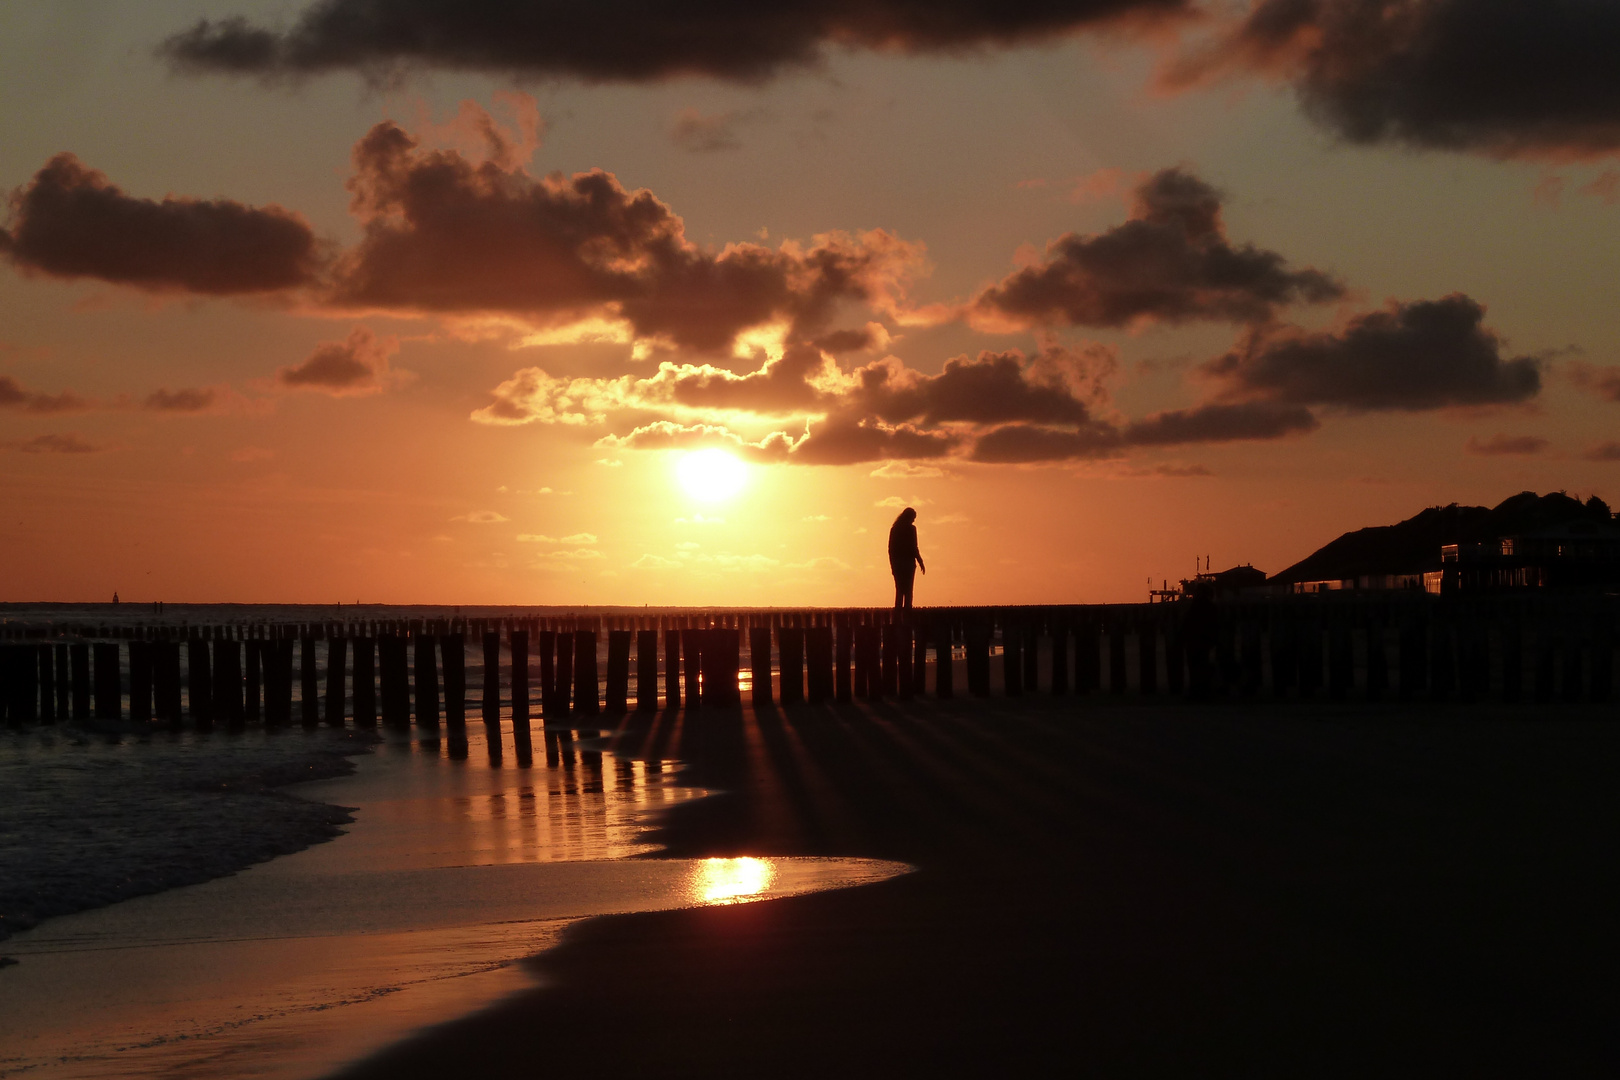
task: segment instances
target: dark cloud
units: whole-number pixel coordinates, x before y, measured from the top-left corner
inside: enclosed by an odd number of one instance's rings
[[[1486,439],[1471,437],[1465,446],[1469,453],[1484,456],[1527,456],[1539,454],[1550,445],[1547,439],[1534,436],[1512,436],[1498,434]]]
[[[1577,361],[1571,361],[1565,365],[1565,373],[1572,383],[1583,390],[1588,390],[1611,402],[1620,402],[1620,367],[1600,367]]]
[[[31,413],[44,415],[87,410],[93,406],[91,402],[69,391],[54,395],[27,390],[10,376],[0,376],[0,408],[9,408]]]
[[[1025,424],[1006,425],[982,435],[976,442],[970,455],[973,460],[987,463],[1008,464],[1042,462],[1115,456],[1123,450],[1123,443],[1119,429],[1111,424],[1097,422],[1072,431]]]
[[[142,406],[149,410],[164,412],[192,413],[205,411],[214,405],[219,397],[219,392],[213,388],[183,388],[172,392],[162,387],[147,396]]]
[[[1590,449],[1582,455],[1585,460],[1596,462],[1611,462],[1620,461],[1620,442],[1609,441],[1598,445]]]
[[[720,445],[757,461],[815,465],[846,465],[888,460],[936,459],[946,457],[963,443],[964,437],[954,432],[921,430],[911,425],[888,425],[874,419],[850,414],[835,414],[819,421],[812,421],[803,435],[795,436],[781,431],[750,443],[723,426],[703,424],[683,425],[663,419],[638,427],[624,435],[609,435],[597,441],[597,446],[610,449],[665,450]]]
[[[1183,83],[1235,69],[1256,71],[1292,82],[1308,114],[1341,137],[1356,143],[1395,142],[1424,147],[1483,152],[1500,156],[1532,155],[1577,156],[1613,153],[1620,148],[1620,7],[1609,0],[1260,0],[1240,26],[1209,51],[1184,63],[1174,77]]]
[[[262,28],[241,17],[202,21],[165,41],[160,51],[182,70],[274,75],[359,70],[377,78],[411,67],[504,72],[530,76],[642,81],[685,75],[702,75],[741,81],[760,81],[783,70],[817,65],[828,45],[900,53],[950,52],[1048,39],[1097,24],[1180,15],[1191,6],[1188,0],[1058,0],[1013,4],[982,0],[787,0],[772,4],[720,3],[650,4],[621,0],[582,4],[553,0],[519,4],[446,0],[316,0],[283,32]]]
[[[626,433],[605,435],[597,445],[613,449],[668,449],[699,445],[724,445],[762,459],[818,464],[942,458],[972,446],[971,458],[987,462],[1034,462],[1117,455],[1130,448],[1273,438],[1315,430],[1317,419],[1302,406],[1264,402],[1216,402],[1123,423],[1093,415],[1093,403],[1104,398],[1102,383],[1115,367],[1114,350],[1097,345],[1074,349],[1053,344],[1028,358],[1016,350],[949,359],[937,375],[922,374],[889,357],[846,374],[812,346],[793,346],[755,372],[741,376],[717,367],[666,363],[650,378],[584,379],[556,378],[537,368],[522,369],[493,392],[493,403],[472,413],[475,421],[499,425],[539,423],[582,426],[610,422],[636,426]],[[809,418],[804,436],[779,431],[758,442],[747,442],[724,425],[736,414]],[[667,417],[672,409],[703,417],[703,422],[687,423]]]
[[[882,329],[881,324],[871,324],[862,328],[831,331],[815,339],[812,343],[815,347],[831,354],[838,355],[867,350],[879,344],[879,333]]]
[[[892,357],[855,370],[856,387],[844,396],[849,406],[888,422],[917,421],[926,426],[954,423],[985,425],[1019,421],[1054,425],[1086,423],[1091,413],[1081,394],[1094,390],[1094,381],[1114,368],[1113,352],[1098,346],[1085,351],[1051,347],[1029,359],[1017,350],[981,353],[977,358],[957,357],[946,361],[940,375],[925,375],[908,368]]]
[[[27,185],[11,194],[8,225],[0,233],[0,252],[21,270],[65,278],[87,277],[153,291],[184,291],[215,296],[283,290],[311,283],[320,269],[320,249],[308,224],[301,217],[275,206],[257,208],[226,200],[210,201],[171,197],[158,201],[128,196],[101,173],[84,167],[72,154],[57,154]]]
[[[75,433],[52,434],[40,435],[28,440],[23,440],[0,442],[0,448],[26,453],[79,454],[99,452],[102,448],[88,442]]]
[[[1270,439],[1314,431],[1320,424],[1311,412],[1302,407],[1256,402],[1231,404],[1207,404],[1189,409],[1164,411],[1127,424],[1123,433],[1124,442],[1133,446],[1155,446]]]
[[[671,142],[678,148],[695,153],[710,153],[740,149],[742,144],[737,130],[741,123],[755,115],[732,111],[708,116],[693,108],[686,108],[676,114],[670,129]]]
[[[1519,403],[1534,397],[1541,388],[1541,361],[1532,357],[1503,358],[1500,338],[1482,325],[1485,308],[1465,295],[1455,294],[1438,300],[1391,304],[1388,309],[1359,315],[1333,332],[1307,332],[1294,327],[1269,326],[1251,330],[1233,351],[1203,366],[1204,373],[1225,383],[1224,397],[1306,405],[1324,405],[1359,411],[1385,410],[1418,411],[1450,406]]]
[[[344,341],[322,343],[301,364],[279,370],[275,379],[286,388],[315,390],[335,396],[356,396],[376,393],[386,389],[395,373],[390,371],[389,359],[397,350],[397,343],[393,338],[379,339],[368,329],[357,326]]]
[[[475,162],[454,151],[429,151],[391,122],[376,126],[356,147],[353,208],[364,224],[364,239],[340,263],[333,300],[341,305],[457,313],[499,313],[559,324],[607,315],[625,319],[639,338],[659,338],[688,349],[716,352],[730,349],[738,332],[767,323],[788,323],[793,341],[815,335],[842,300],[880,301],[917,255],[913,248],[884,233],[822,236],[808,248],[732,244],[715,254],[687,241],[681,219],[649,191],[627,191],[606,171],[535,178],[508,161]]]
[[[1137,187],[1130,217],[1124,224],[1096,235],[1067,234],[1048,244],[1044,260],[1013,273],[979,295],[969,307],[969,318],[995,327],[1041,325],[1120,327],[1142,321],[1183,322],[1208,319],[1242,322],[1266,321],[1279,306],[1297,302],[1320,303],[1343,296],[1343,286],[1329,275],[1313,269],[1293,270],[1280,254],[1247,245],[1233,246],[1225,234],[1219,193],[1203,181],[1177,168],[1157,173]]]
[[[974,444],[973,460],[995,463],[1026,463],[1115,456],[1131,448],[1249,440],[1267,440],[1314,431],[1320,424],[1305,408],[1260,403],[1216,404],[1163,412],[1121,425],[1096,420],[1068,429],[1029,424],[1010,424],[986,433]]]
[[[773,454],[795,463],[813,465],[845,465],[884,460],[930,460],[946,457],[966,440],[956,432],[923,430],[909,424],[889,425],[873,418],[835,413],[819,423],[812,423],[806,436],[789,446],[784,439],[767,440],[764,449],[766,456]]]

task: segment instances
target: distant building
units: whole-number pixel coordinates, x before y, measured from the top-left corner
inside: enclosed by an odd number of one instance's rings
[[[1445,594],[1547,588],[1601,589],[1620,586],[1620,525],[1612,522],[1582,520],[1484,542],[1452,544],[1441,546],[1441,572],[1425,576],[1437,579],[1431,590]]]
[[[1491,508],[1459,505],[1433,506],[1395,525],[1367,527],[1346,533],[1269,580],[1274,593],[1311,594],[1347,591],[1420,591],[1437,594],[1554,588],[1620,590],[1620,527],[1607,504],[1595,496],[1582,501],[1561,491],[1544,495],[1524,491]]]
[[[1189,596],[1198,588],[1207,588],[1215,598],[1232,598],[1267,594],[1270,590],[1267,585],[1267,574],[1251,565],[1245,564],[1217,572],[1197,572],[1193,578],[1180,580],[1178,587],[1150,591],[1150,601],[1175,601]]]

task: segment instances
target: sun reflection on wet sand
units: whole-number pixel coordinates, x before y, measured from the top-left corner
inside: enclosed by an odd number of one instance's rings
[[[615,759],[576,741],[559,748],[557,768],[486,767],[482,733],[473,730],[469,758],[454,761],[435,742],[392,736],[350,776],[297,786],[294,794],[360,808],[346,836],[223,878],[53,920],[8,939],[5,951],[23,961],[0,976],[0,1077],[24,1073],[42,1080],[158,1075],[204,1080],[293,1080],[323,1074],[429,1024],[466,1013],[532,984],[532,972],[516,961],[550,945],[566,923],[590,915],[746,902],[883,880],[908,869],[903,865],[865,859],[625,859],[653,849],[642,834],[647,814],[705,794],[679,784],[670,762]]]
[[[692,881],[688,893],[694,902],[704,904],[724,904],[745,902],[758,898],[768,890],[776,876],[776,867],[772,860],[752,857],[709,858],[693,866]]]

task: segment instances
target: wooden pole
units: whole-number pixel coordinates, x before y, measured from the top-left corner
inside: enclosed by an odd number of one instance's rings
[[[1022,636],[1020,628],[1004,623],[1002,627],[1003,670],[1004,692],[1007,697],[1021,697],[1023,692]]]
[[[656,712],[658,707],[658,631],[654,629],[643,629],[636,632],[636,658],[637,674],[636,707],[638,712]]]
[[[896,695],[899,700],[909,700],[914,696],[913,675],[912,642],[913,633],[912,628],[908,623],[897,623],[894,627],[894,643],[896,678]]]
[[[1106,626],[1109,661],[1109,692],[1114,695],[1124,694],[1128,688],[1126,649],[1127,629],[1121,617],[1115,616],[1110,618]]]
[[[212,727],[213,715],[212,667],[207,640],[194,634],[187,639],[187,660],[188,692],[191,718],[199,730],[207,730]]]
[[[510,690],[514,746],[520,766],[527,766],[532,759],[532,741],[530,725],[528,667],[529,632],[525,629],[514,629],[509,632],[509,657],[511,684]]]
[[[1024,626],[1022,638],[1022,658],[1023,662],[1022,685],[1027,693],[1036,693],[1039,688],[1039,627],[1032,622]]]
[[[608,648],[606,682],[605,708],[608,713],[619,714],[628,713],[631,648],[633,636],[632,630],[608,630]]]
[[[76,642],[69,647],[71,670],[72,696],[72,715],[75,720],[88,720],[91,715],[90,647],[88,643]]]
[[[183,699],[180,643],[176,640],[166,640],[159,643],[156,658],[155,674],[161,677],[155,681],[158,692],[157,707],[158,715],[168,719],[173,727],[181,724]]]
[[[244,717],[244,697],[242,651],[241,643],[233,639],[216,638],[212,643],[213,651],[212,687],[214,696],[213,711],[216,717],[231,726],[240,726]]]
[[[129,719],[135,723],[146,723],[152,719],[152,660],[150,643],[143,640],[131,639],[127,644],[130,679],[129,702]]]
[[[779,660],[780,701],[782,705],[796,704],[804,701],[804,655],[805,633],[802,628],[782,626],[777,631],[777,641]]]
[[[682,703],[680,669],[680,631],[675,628],[666,628],[663,633],[664,643],[664,688],[666,709],[679,709]]]
[[[1272,679],[1271,691],[1274,697],[1283,698],[1298,685],[1298,652],[1297,623],[1292,611],[1284,613],[1274,611],[1268,629]]]
[[[556,634],[556,660],[554,676],[554,699],[556,703],[555,713],[557,726],[566,726],[573,692],[575,657],[574,652],[574,636],[570,630]],[[553,710],[548,708],[545,713],[546,723],[550,725],[553,718]]]
[[[1591,661],[1590,700],[1595,703],[1608,703],[1613,695],[1614,616],[1605,610],[1598,614],[1593,628]],[[1482,627],[1474,644],[1477,657],[1476,666],[1485,668],[1482,674],[1477,669],[1473,679],[1482,697],[1489,685],[1488,654]]]
[[[559,706],[557,695],[557,679],[556,660],[558,652],[558,632],[551,630],[539,630],[534,637],[539,660],[540,682],[539,691],[543,718],[549,720],[557,719],[560,713],[566,713],[566,695]]]
[[[1173,608],[1162,611],[1160,622],[1163,636],[1166,694],[1177,697],[1184,696],[1186,689],[1185,644],[1182,638],[1178,613]]]
[[[772,704],[772,661],[771,627],[765,626],[751,626],[749,632],[751,681],[752,685],[751,700],[755,708]]]
[[[1403,620],[1400,629],[1399,672],[1400,680],[1399,695],[1402,700],[1413,700],[1426,689],[1428,668],[1427,655],[1427,627],[1424,621],[1409,613]]]
[[[837,701],[846,703],[852,701],[853,691],[851,667],[854,648],[854,630],[847,612],[835,624],[834,673],[835,695]]]
[[[266,711],[278,724],[290,724],[292,719],[292,693],[293,689],[294,641],[292,637],[287,636],[264,641],[261,650],[265,665]],[[317,709],[313,707],[304,713],[307,717],[313,713],[318,716]],[[308,728],[314,725],[306,718],[303,725]]]
[[[4,720],[9,728],[21,725],[21,710],[20,701],[14,708],[13,703],[18,688],[18,676],[16,672],[17,661],[15,646],[0,644],[0,719]]]
[[[596,630],[577,630],[574,635],[574,665],[575,681],[574,706],[577,711],[586,715],[598,715],[601,709],[597,649],[598,640]]]
[[[69,661],[68,644],[59,642],[54,645],[56,683],[55,684],[56,712],[59,719],[66,720],[71,717],[71,686],[69,670]]]
[[[834,649],[833,632],[831,626],[817,626],[805,629],[805,644],[807,668],[806,698],[810,704],[823,704],[834,696]]]
[[[1329,615],[1328,638],[1328,682],[1329,696],[1334,700],[1347,700],[1354,686],[1354,654],[1350,627],[1343,612],[1333,612]]]
[[[698,628],[682,628],[681,637],[685,683],[685,702],[688,710],[699,708],[703,702],[701,687],[702,630]]]
[[[1501,636],[1500,645],[1502,660],[1502,694],[1504,702],[1515,703],[1521,700],[1524,662],[1521,625],[1518,617],[1510,617],[1501,624],[1500,632]]]
[[[1094,617],[1087,617],[1081,624],[1075,627],[1075,692],[1082,695],[1099,692],[1101,683],[1100,646],[1098,627]]]
[[[375,671],[376,642],[371,636],[358,636],[353,639],[353,710],[356,727],[373,728],[377,725],[377,701]]]
[[[120,666],[120,650],[117,642],[97,642],[94,647],[95,714],[97,719],[121,720],[122,716],[123,681]]]
[[[438,676],[436,657],[436,639],[432,634],[420,633],[414,636],[414,665],[415,717],[418,727],[438,729],[440,718]]]
[[[1582,650],[1580,641],[1571,631],[1575,627],[1569,622],[1565,620],[1562,644],[1563,648],[1562,699],[1567,703],[1577,703],[1583,698],[1582,673]]]
[[[466,639],[462,632],[452,632],[441,637],[441,660],[443,671],[445,719],[452,739],[464,739],[466,727]]]
[[[246,721],[256,722],[261,719],[261,692],[263,664],[263,641],[255,637],[246,642],[247,669],[245,674],[246,696],[244,712]]]
[[[1297,624],[1295,633],[1296,651],[1296,680],[1299,696],[1304,699],[1312,699],[1323,685],[1323,645],[1321,627],[1316,618],[1307,618]]]
[[[935,621],[933,625],[935,654],[935,697],[944,700],[952,698],[954,691],[954,659],[952,622],[942,618]]]
[[[1157,669],[1158,665],[1158,627],[1156,619],[1144,618],[1137,622],[1138,652],[1138,682],[1139,692],[1144,695],[1155,695],[1158,691]],[[1255,637],[1255,672],[1258,682],[1258,631]]]
[[[1456,671],[1454,628],[1448,611],[1440,610],[1430,624],[1430,696],[1433,701],[1445,701],[1455,693]]]
[[[383,724],[395,728],[407,728],[410,722],[409,711],[409,673],[406,640],[392,632],[377,639],[379,668],[381,716]]]
[[[990,627],[983,618],[971,617],[964,627],[964,644],[969,695],[977,697],[988,697],[990,693]]]
[[[53,724],[57,719],[54,688],[55,680],[55,655],[51,646],[43,644],[37,647],[40,688],[40,717],[43,722]]]
[[[1069,691],[1069,630],[1067,624],[1061,621],[1056,621],[1051,624],[1049,631],[1051,642],[1051,692],[1053,696],[1065,696]]]
[[[329,726],[344,726],[345,720],[348,638],[329,635],[327,642],[327,661],[324,718]]]
[[[879,651],[877,667],[879,686],[878,692],[872,696],[898,697],[898,685],[899,657],[900,643],[897,624],[890,623],[882,626],[877,634]]]
[[[482,635],[482,653],[483,657],[481,697],[481,713],[486,725],[494,720],[498,730],[500,695],[500,632],[485,630]]]
[[[1364,631],[1366,644],[1366,696],[1369,701],[1379,701],[1387,694],[1389,687],[1389,673],[1386,629],[1379,615],[1375,613],[1368,618]]]
[[[1241,676],[1241,693],[1246,697],[1252,698],[1258,696],[1263,688],[1264,669],[1263,650],[1263,627],[1257,618],[1243,618],[1238,627],[1241,652],[1240,662]]]

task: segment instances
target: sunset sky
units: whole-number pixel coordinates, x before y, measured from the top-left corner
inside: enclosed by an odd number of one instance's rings
[[[1076,0],[1042,3],[527,4],[372,0],[31,0],[0,5],[0,469],[0,599],[493,604],[887,604],[886,530],[902,505],[914,505],[928,574],[917,581],[918,604],[1137,601],[1202,558],[1278,571],[1347,529],[1392,522],[1436,503],[1494,503],[1525,488],[1620,499],[1620,4],[1605,0]]]

